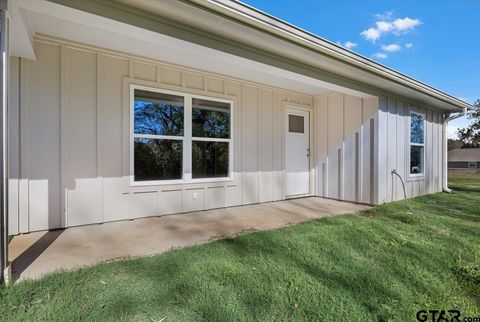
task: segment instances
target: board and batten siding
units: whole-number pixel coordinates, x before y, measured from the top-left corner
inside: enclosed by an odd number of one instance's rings
[[[404,193],[401,181],[396,175],[392,174],[392,170],[396,170],[405,183],[405,191],[408,198],[442,191],[442,129],[443,113],[433,108],[421,106],[390,96],[380,96],[378,114],[375,120],[378,127],[375,132],[380,133],[376,142],[377,146],[375,158],[378,165],[375,170],[377,171],[376,177],[378,188],[374,202],[376,204],[400,200],[404,199]],[[408,133],[410,129],[409,116],[411,111],[425,114],[425,152],[424,176],[417,178],[409,178],[408,174],[409,168],[409,138]]]
[[[289,105],[313,109],[313,96],[282,90],[101,49],[42,37],[35,37],[36,62],[12,57],[10,116],[10,136],[9,225],[11,234],[88,224],[280,200],[285,199],[283,186],[284,106]],[[233,130],[234,168],[232,181],[154,186],[129,186],[129,84],[135,84],[231,100],[234,104]],[[192,193],[197,192],[197,199],[193,200]]]
[[[378,98],[360,98],[336,92],[329,92],[315,98],[316,117],[315,121],[316,129],[316,139],[315,143],[316,157],[316,192],[318,196],[370,204],[374,202],[373,175],[374,162],[373,157],[375,132],[374,119],[378,110]]]
[[[426,109],[386,96],[361,98],[335,92],[328,92],[315,97],[259,84],[240,80],[102,49],[41,36],[34,40],[37,61],[11,57],[9,116],[9,229],[11,234],[97,223],[274,201],[285,199],[284,188],[286,106],[310,110],[311,136],[311,193],[318,196],[370,204],[374,204],[403,199],[403,193],[399,180],[390,174],[394,168],[404,177],[408,197],[441,191],[441,113],[431,108]],[[131,84],[231,100],[233,104],[233,181],[149,186],[130,186],[130,89]],[[406,178],[408,163],[408,112],[415,108],[426,113],[426,175],[422,180],[410,181]]]

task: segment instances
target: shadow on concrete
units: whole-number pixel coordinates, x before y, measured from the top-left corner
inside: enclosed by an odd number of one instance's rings
[[[64,229],[59,229],[57,230],[53,230],[46,233],[39,239],[22,253],[13,260],[11,264],[12,270],[12,281],[14,282],[18,280],[22,273],[55,241],[64,231]]]

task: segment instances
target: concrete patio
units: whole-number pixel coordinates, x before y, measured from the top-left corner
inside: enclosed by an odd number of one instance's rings
[[[104,261],[157,254],[173,249],[204,243],[213,240],[237,235],[246,232],[278,228],[318,218],[353,212],[367,208],[369,206],[313,197],[276,202],[220,209],[182,214],[115,222],[77,227],[47,232],[37,232],[14,237],[10,244],[9,255],[12,266],[12,277],[14,281],[38,278],[46,274],[61,270],[69,270],[95,264]]]

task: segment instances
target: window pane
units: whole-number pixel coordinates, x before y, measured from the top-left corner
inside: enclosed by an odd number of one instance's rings
[[[413,174],[419,174],[423,173],[423,161],[424,147],[422,146],[410,146],[410,173]]]
[[[222,138],[230,138],[230,114],[231,112],[229,103],[219,102],[193,98],[192,103],[192,136],[195,137]]]
[[[229,143],[225,142],[192,141],[192,178],[204,178],[229,177]]]
[[[289,120],[289,132],[294,133],[304,133],[304,117],[302,116],[288,114]]]
[[[134,113],[134,134],[140,134],[163,135],[178,136],[183,136],[184,130],[184,97],[141,90],[135,90]]]
[[[182,179],[182,172],[183,168],[182,161],[182,147],[183,141],[179,140],[147,139],[148,138],[135,138],[134,143],[134,173],[135,181],[171,180],[176,179]]]
[[[411,113],[411,122],[410,139],[412,143],[424,144],[424,118],[420,115]]]

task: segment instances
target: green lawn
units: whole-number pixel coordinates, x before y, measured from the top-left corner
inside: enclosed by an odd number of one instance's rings
[[[463,316],[480,316],[480,175],[458,175],[452,177],[453,194],[442,193],[376,207],[370,210],[354,214],[318,220],[274,231],[253,233],[196,247],[173,251],[153,257],[107,263],[73,272],[55,274],[36,281],[25,282],[6,288],[0,288],[0,320],[106,320],[185,321],[192,320],[225,321],[243,320],[292,321],[312,320],[319,321],[415,321],[416,312],[421,309],[459,309]]]

